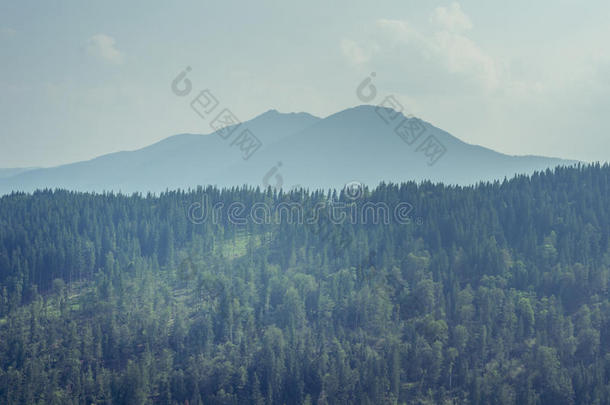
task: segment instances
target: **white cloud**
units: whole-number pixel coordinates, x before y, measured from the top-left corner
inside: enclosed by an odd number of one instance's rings
[[[343,39],[341,42],[341,48],[343,53],[346,57],[352,64],[357,65],[365,62],[369,60],[370,56],[357,42],[347,39]]]
[[[473,81],[482,88],[488,90],[495,90],[499,83],[500,68],[498,63],[481,49],[474,41],[458,31],[455,27],[465,28],[470,21],[455,2],[449,9],[441,7],[437,8],[433,15],[441,19],[443,27],[448,27],[452,30],[442,29],[431,34],[418,30],[406,21],[383,19],[377,20],[377,26],[381,28],[383,44],[395,48],[393,53],[416,55],[417,61],[410,60],[405,62],[413,65],[413,63],[428,65],[421,68],[426,70],[431,68],[441,69],[451,74],[461,76],[469,81]]]
[[[445,30],[453,32],[463,32],[472,29],[472,23],[468,15],[463,12],[458,2],[453,2],[449,7],[437,7],[434,11],[430,19]]]
[[[404,41],[414,40],[418,41],[422,41],[422,38],[419,32],[410,24],[406,21],[402,20],[381,19],[377,20],[377,25],[381,28],[393,33],[397,39]]]
[[[609,125],[603,120],[610,93],[610,52],[596,39],[607,35],[609,29],[591,29],[559,39],[548,39],[535,51],[526,47],[506,48],[495,46],[492,41],[485,41],[486,46],[477,40],[482,33],[476,31],[471,20],[458,3],[432,9],[428,20],[377,19],[370,37],[352,37],[353,48],[358,48],[369,59],[357,67],[359,72],[378,72],[374,82],[380,94],[395,94],[409,111],[449,131],[467,142],[484,145],[503,152],[519,154],[528,153],[576,158],[587,156],[606,159],[609,142],[607,136]],[[582,142],[574,142],[574,134],[583,134]]]
[[[115,40],[114,38],[104,34],[96,34],[87,40],[86,48],[87,52],[92,56],[108,63],[117,64],[121,64],[124,59],[124,55],[115,48]]]
[[[443,31],[436,34],[431,41],[431,47],[438,56],[441,61],[451,73],[455,73],[464,74],[474,78],[487,90],[493,90],[497,88],[499,83],[499,67],[495,60],[484,52],[477,44],[465,36],[451,33],[446,31]]]

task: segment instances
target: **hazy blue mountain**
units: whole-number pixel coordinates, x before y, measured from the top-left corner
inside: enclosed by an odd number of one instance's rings
[[[11,177],[28,171],[36,169],[35,167],[30,167],[26,168],[0,168],[0,179],[5,178]]]
[[[193,134],[178,134],[138,150],[113,153],[101,156],[91,160],[49,168],[34,170],[5,179],[0,179],[0,193],[7,193],[13,190],[32,191],[41,188],[63,188],[82,191],[120,191],[129,193],[137,191],[145,192],[149,191],[160,192],[167,189],[186,188],[208,183],[210,179],[218,175],[227,167],[242,159],[242,154],[235,145],[231,146],[231,139],[225,140],[214,134],[203,135]],[[246,127],[262,141],[263,145],[258,154],[269,144],[315,123],[320,118],[304,113],[281,114],[271,110],[241,125]]]
[[[16,190],[32,191],[38,188],[63,188],[85,191],[159,192],[167,189],[186,188],[209,184],[224,186],[248,184],[266,186],[340,187],[353,180],[374,186],[381,181],[429,180],[462,185],[503,178],[556,166],[573,164],[573,161],[535,156],[508,156],[483,147],[467,144],[426,122],[415,118],[407,118],[391,110],[367,106],[359,106],[342,111],[323,119],[304,113],[281,113],[271,110],[241,125],[227,140],[215,133],[206,135],[186,134],[176,135],[139,150],[107,154],[91,160],[52,168],[31,170],[0,179],[0,194]],[[262,147],[245,161],[238,144],[231,144],[245,127],[262,141]],[[440,153],[434,154],[435,148],[425,148],[434,141]],[[395,129],[400,125],[408,130],[400,132]]]
[[[482,181],[501,179],[520,173],[530,173],[559,165],[569,165],[577,162],[553,158],[534,156],[508,156],[483,147],[468,144],[424,121],[414,118],[408,119],[401,115],[387,124],[382,117],[387,117],[384,112],[372,106],[361,106],[345,110],[318,121],[312,125],[271,145],[247,162],[239,161],[209,182],[216,184],[262,184],[267,173],[266,184],[274,186],[279,182],[285,187],[300,185],[306,187],[337,187],[352,181],[375,185],[382,181],[429,180],[453,184],[467,185]],[[435,161],[426,156],[422,147],[428,139],[437,139],[445,153]],[[413,127],[412,136],[403,140],[394,129],[405,120]],[[397,114],[392,110],[386,110],[391,115]]]

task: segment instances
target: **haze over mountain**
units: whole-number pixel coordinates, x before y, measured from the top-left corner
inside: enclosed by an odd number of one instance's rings
[[[21,173],[36,169],[37,168],[29,168],[25,167],[27,168],[0,168],[0,178],[6,178],[14,176]]]
[[[227,140],[215,133],[205,135],[183,134],[172,136],[142,149],[108,154],[91,160],[49,168],[11,172],[4,168],[0,177],[0,193],[5,194],[15,190],[30,191],[42,188],[60,188],[83,191],[160,192],[167,189],[188,188],[210,184],[220,186],[247,185],[320,188],[341,187],[352,180],[373,186],[382,181],[430,180],[450,184],[466,185],[529,173],[561,165],[572,165],[575,161],[535,156],[510,156],[479,146],[467,144],[431,124],[416,118],[408,118],[393,110],[364,105],[339,112],[323,119],[304,113],[282,113],[272,110],[243,123]],[[262,142],[262,146],[246,160],[236,138],[246,127]]]

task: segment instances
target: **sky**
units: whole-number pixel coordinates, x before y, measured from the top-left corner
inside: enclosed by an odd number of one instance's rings
[[[357,95],[358,86],[368,77],[377,92],[369,104],[377,104],[390,94],[400,101],[405,113],[413,114],[467,142],[510,154],[524,155],[533,154],[591,161],[610,161],[610,46],[610,2],[604,0],[513,1],[509,2],[473,1],[324,1],[290,2],[277,0],[164,2],[158,1],[53,2],[0,0],[0,167],[45,167],[89,159],[109,152],[138,149],[177,133],[210,133],[209,126],[188,106],[192,95],[207,89],[243,122],[272,108],[282,112],[308,112],[321,118],[364,102]],[[170,84],[186,67],[193,90],[191,97],[177,96]]]

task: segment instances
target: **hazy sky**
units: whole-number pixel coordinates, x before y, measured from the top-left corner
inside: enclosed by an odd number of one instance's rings
[[[187,65],[193,69],[188,75],[196,92],[207,88],[243,121],[272,108],[282,112],[305,111],[322,117],[360,103],[355,88],[373,71],[378,95],[370,104],[379,103],[385,95],[394,94],[407,110],[464,140],[510,154],[537,154],[587,160],[610,160],[610,4],[609,0],[509,1],[310,1],[305,2],[269,1],[162,2],[0,1],[0,167],[47,166],[87,159],[105,153],[142,147],[171,135],[184,132],[207,133],[209,127],[189,107],[190,98],[173,95],[169,84]]]

